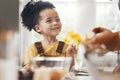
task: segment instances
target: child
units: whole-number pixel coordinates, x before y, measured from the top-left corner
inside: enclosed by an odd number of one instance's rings
[[[65,43],[60,41],[59,42],[57,38],[56,38],[59,33],[60,33],[62,25],[59,17],[57,12],[56,12],[55,8],[53,4],[49,2],[40,1],[34,2],[35,1],[31,1],[27,3],[23,10],[21,14],[22,20],[22,22],[26,29],[27,28],[30,32],[33,29],[38,33],[42,35],[43,36],[43,40],[39,42],[36,42],[29,47],[27,51],[24,64],[25,64],[25,67],[26,71],[30,71],[30,61],[29,63],[30,58],[40,56],[69,56],[73,57],[73,56],[76,52],[76,46],[72,45],[69,45]]]

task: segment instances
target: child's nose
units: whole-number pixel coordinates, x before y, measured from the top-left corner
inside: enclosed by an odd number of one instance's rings
[[[53,25],[55,25],[59,23],[60,22],[54,21],[53,20]]]

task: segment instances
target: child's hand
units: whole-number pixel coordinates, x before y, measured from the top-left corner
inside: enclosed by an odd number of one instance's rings
[[[29,64],[26,64],[20,71],[24,72],[22,73],[27,73],[31,72],[31,69]]]
[[[67,56],[69,56],[73,57],[77,52],[76,45],[70,44],[72,45],[69,45],[66,52],[67,52]]]

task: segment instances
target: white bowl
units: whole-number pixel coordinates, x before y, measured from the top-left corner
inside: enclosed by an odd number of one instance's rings
[[[105,49],[99,48],[94,48],[93,46],[93,49],[87,49],[86,47],[82,47],[81,49],[83,52],[83,59],[84,63],[86,66],[89,73],[93,79],[94,80],[120,80],[120,73],[113,73],[113,71],[117,64],[117,54],[113,53],[115,52],[106,51]]]

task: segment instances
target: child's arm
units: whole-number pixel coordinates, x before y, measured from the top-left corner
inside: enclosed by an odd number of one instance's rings
[[[67,52],[67,56],[70,57],[72,57],[71,66],[70,64],[70,69],[73,67],[74,63],[74,56],[77,52],[76,46],[72,44],[73,45],[69,45],[66,51]]]
[[[37,53],[37,51],[34,45],[35,44],[31,44],[27,50],[24,61],[24,65],[25,65],[23,69],[24,69],[25,72],[30,72],[31,71],[30,64],[30,59],[33,57],[38,56],[34,53]]]

